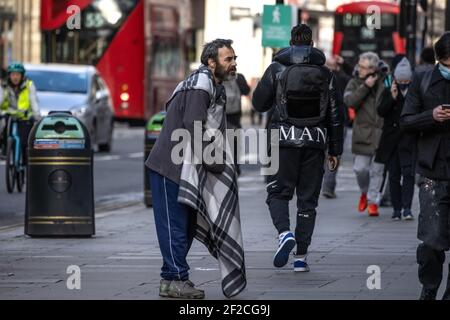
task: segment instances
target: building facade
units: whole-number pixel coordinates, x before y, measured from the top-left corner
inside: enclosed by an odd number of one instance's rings
[[[40,61],[41,44],[41,37],[39,20],[40,14],[40,1],[32,0],[0,0],[0,66],[6,67],[9,62],[14,61],[19,61],[37,63]]]

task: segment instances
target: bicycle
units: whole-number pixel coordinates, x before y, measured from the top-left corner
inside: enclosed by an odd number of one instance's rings
[[[24,113],[20,111],[15,110],[8,113],[6,141],[6,163],[5,167],[6,171],[6,184],[8,193],[13,193],[15,186],[20,194],[23,190],[25,182],[26,167],[24,163],[24,157],[22,153],[22,149],[21,140],[18,131],[18,117],[24,115]]]

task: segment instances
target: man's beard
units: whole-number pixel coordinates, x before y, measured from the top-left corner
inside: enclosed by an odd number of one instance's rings
[[[225,68],[218,64],[216,69],[214,73],[215,77],[220,81],[226,81],[236,77],[236,69],[234,68],[229,71],[225,70]]]

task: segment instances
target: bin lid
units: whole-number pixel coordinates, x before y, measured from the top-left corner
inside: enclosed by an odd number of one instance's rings
[[[65,149],[80,150],[90,148],[90,143],[86,130],[76,117],[66,114],[61,113],[57,114],[52,114],[42,119],[35,127],[30,135],[31,144],[34,149],[46,150],[53,149]]]
[[[146,128],[149,132],[161,131],[166,115],[166,112],[164,111],[165,112],[161,112],[153,116],[148,122]]]
[[[35,139],[86,139],[85,134],[83,128],[78,119],[74,117],[70,116],[58,115],[45,117],[39,124],[36,130]]]

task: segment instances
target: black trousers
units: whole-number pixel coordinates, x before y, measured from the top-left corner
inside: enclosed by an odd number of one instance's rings
[[[19,121],[18,124],[18,134],[20,138],[21,142],[21,150],[23,157],[24,164],[25,166],[28,162],[27,156],[28,140],[29,135],[32,129],[34,124],[34,120],[30,120],[28,121]]]
[[[418,273],[420,282],[425,289],[437,291],[442,281],[443,265],[445,261],[445,251],[449,250],[450,244],[450,181],[439,181],[421,177],[419,181],[419,192],[420,212],[418,226],[418,238],[424,242],[418,246],[417,253],[417,261],[419,265]],[[447,289],[444,298],[450,299],[450,277],[447,282]]]
[[[308,148],[286,148],[280,147],[280,166],[277,174],[268,178],[267,190],[268,194],[267,202],[274,225],[280,234],[290,230],[289,207],[289,203],[292,199],[295,191],[297,196],[297,223],[295,234],[297,245],[297,254],[302,255],[306,254],[310,245],[315,225],[316,217],[316,209],[318,205],[324,171],[325,152],[323,150]]]
[[[423,243],[418,246],[417,251],[417,261],[419,265],[418,273],[420,282],[425,289],[433,291],[437,293],[438,290],[442,281],[443,273],[443,265],[445,261],[445,251],[441,250],[437,250]],[[450,263],[449,266],[449,273],[447,281],[446,290],[444,294],[443,299],[447,300],[450,299]]]
[[[412,166],[402,166],[399,158],[398,152],[395,152],[388,162],[387,167],[389,174],[389,186],[391,202],[395,211],[400,211],[403,209],[411,209],[414,192],[414,182],[415,184],[414,172]]]
[[[31,119],[27,121],[18,121],[17,124],[17,133],[21,141],[21,150],[23,157],[24,163],[26,166],[27,162],[27,156],[28,138],[31,131],[35,122],[33,119]],[[8,129],[6,125],[2,133],[2,142],[1,140],[2,145],[0,147],[1,148],[3,153],[7,153],[6,152],[8,133],[7,131]],[[5,119],[5,124],[8,123],[8,116],[6,116]]]

